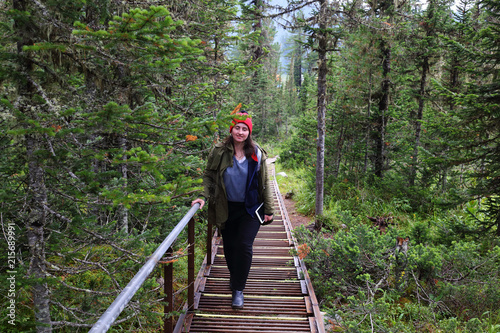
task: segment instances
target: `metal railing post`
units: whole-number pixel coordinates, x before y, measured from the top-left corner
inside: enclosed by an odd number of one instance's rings
[[[194,305],[194,293],[195,271],[195,221],[192,217],[188,224],[188,241],[189,245],[188,256],[188,309],[193,311]]]
[[[213,233],[212,224],[209,220],[208,222],[207,229],[207,240],[206,244],[207,260],[207,266],[211,266],[212,264],[212,245]]]
[[[173,318],[172,314],[173,310],[173,262],[164,265],[164,295],[165,293],[164,300],[165,303],[164,308],[164,333],[173,333]],[[167,250],[167,256],[171,256],[173,251],[171,247]]]

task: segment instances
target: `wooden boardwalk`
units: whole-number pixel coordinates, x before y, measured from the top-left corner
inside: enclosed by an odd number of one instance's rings
[[[180,317],[174,332],[222,332],[226,333],[239,332],[243,333],[256,332],[263,333],[290,332],[324,332],[324,326],[315,295],[303,262],[291,253],[296,245],[291,230],[291,224],[274,176],[274,167],[269,166],[274,194],[275,212],[275,221],[270,225],[261,227],[254,244],[253,262],[245,291],[245,304],[243,310],[232,310],[231,305],[231,291],[229,287],[229,273],[226,267],[221,238],[216,236],[212,241],[212,252],[211,265],[204,261],[195,284],[195,299],[194,310]]]

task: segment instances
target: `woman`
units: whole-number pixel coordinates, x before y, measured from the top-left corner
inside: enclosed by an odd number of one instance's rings
[[[237,114],[229,130],[230,136],[223,142],[215,145],[209,155],[203,178],[204,190],[204,196],[208,201],[208,218],[221,232],[223,241],[225,258],[230,274],[230,287],[232,291],[232,307],[236,309],[242,309],[244,304],[243,290],[244,290],[252,262],[253,242],[260,227],[259,214],[263,224],[271,223],[273,218],[273,200],[271,191],[268,185],[267,171],[265,163],[266,156],[263,150],[253,143],[251,136],[252,130],[252,119],[244,110]],[[200,198],[193,201],[192,205],[200,202],[200,210],[204,206],[205,200]]]

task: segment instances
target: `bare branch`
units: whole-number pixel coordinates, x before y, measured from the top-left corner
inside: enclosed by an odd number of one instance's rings
[[[70,289],[75,291],[93,294],[102,295],[117,295],[118,291],[107,292],[92,290],[90,289],[80,288],[69,285],[63,281],[58,277],[48,272],[45,272],[46,275],[58,280],[58,283]]]
[[[85,228],[82,228],[82,230],[101,240],[108,242],[110,246],[120,251],[128,254],[135,257],[142,257],[139,255],[124,249],[111,242],[109,242],[109,240],[100,235],[89,230]]]
[[[107,244],[120,251],[134,257],[141,257],[141,256],[125,249],[115,244],[104,237],[96,233],[85,228],[82,228],[82,230],[91,235],[101,240],[106,241]],[[72,223],[72,220],[57,212],[51,209],[48,205],[44,204],[43,203],[43,207],[49,212],[67,223]]]
[[[95,323],[89,324],[83,324],[66,321],[54,321],[50,323],[54,326],[61,327],[67,326],[72,327],[85,327],[89,328],[93,326],[94,324]],[[133,313],[125,318],[118,320],[117,320],[112,324],[115,325],[120,324],[129,320],[137,315],[137,313]]]

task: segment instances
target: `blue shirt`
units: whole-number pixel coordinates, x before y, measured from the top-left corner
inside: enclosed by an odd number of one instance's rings
[[[245,202],[245,195],[248,172],[248,161],[246,157],[240,161],[237,160],[235,156],[233,156],[233,166],[226,169],[223,176],[224,184],[226,189],[227,197],[227,201],[238,202]]]

